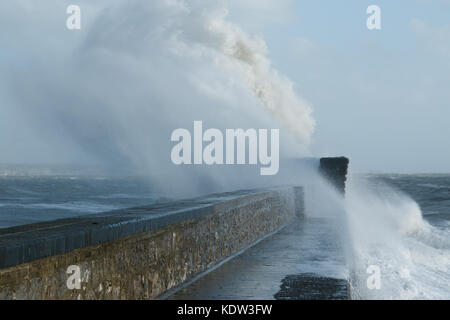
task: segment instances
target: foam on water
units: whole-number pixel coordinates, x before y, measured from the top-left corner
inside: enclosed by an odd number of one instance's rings
[[[345,201],[350,239],[349,259],[351,274],[352,297],[366,299],[450,299],[450,233],[448,229],[440,228],[431,225],[423,219],[421,210],[418,204],[408,196],[383,183],[372,184],[367,181],[362,181],[350,178]],[[379,289],[368,289],[367,280],[372,275],[367,272],[368,266],[376,266],[380,268],[380,275],[381,285]]]

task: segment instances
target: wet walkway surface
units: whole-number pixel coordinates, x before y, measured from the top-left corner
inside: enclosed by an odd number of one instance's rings
[[[272,236],[265,239],[206,275],[170,296],[168,299],[185,300],[215,300],[250,299],[265,300],[278,299],[291,300],[314,299],[347,299],[347,271],[345,265],[345,259],[337,225],[334,220],[325,218],[305,218],[295,220],[288,226]]]

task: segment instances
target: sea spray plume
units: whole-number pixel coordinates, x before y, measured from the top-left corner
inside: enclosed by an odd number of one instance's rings
[[[263,39],[256,37],[251,37],[237,26],[226,20],[229,11],[224,7],[219,7],[208,11],[202,10],[192,10],[190,14],[195,16],[194,20],[199,22],[195,33],[184,33],[190,39],[214,49],[230,59],[216,59],[223,68],[234,73],[238,77],[244,78],[255,96],[261,101],[262,105],[274,115],[295,137],[301,146],[305,147],[309,145],[315,126],[315,122],[312,116],[312,107],[294,92],[292,81],[280,74],[272,67],[271,62],[267,57],[267,46]]]
[[[350,240],[349,258],[351,273],[350,279],[352,298],[373,299],[448,299],[448,287],[450,283],[450,260],[448,235],[427,223],[422,217],[420,207],[411,198],[380,181],[363,179],[350,176],[347,185],[345,202]],[[368,287],[367,280],[370,275],[367,270],[371,265],[380,269],[380,289],[372,289]]]
[[[8,15],[9,25],[16,30],[14,36],[5,37],[5,46],[12,52],[20,52],[0,75],[1,83],[7,83],[10,101],[2,103],[11,122],[18,122],[16,112],[24,116],[19,120],[34,131],[34,138],[45,142],[47,149],[53,149],[52,162],[68,158],[59,155],[71,154],[70,160],[77,162],[83,152],[114,168],[128,162],[150,176],[150,180],[171,195],[188,196],[199,193],[259,186],[248,168],[176,168],[170,161],[171,144],[169,139],[173,129],[190,127],[194,120],[203,120],[209,128],[280,128],[271,115],[280,113],[279,120],[291,121],[291,130],[298,130],[297,138],[304,150],[312,132],[313,122],[307,111],[297,118],[286,114],[285,110],[304,110],[297,104],[284,103],[289,100],[300,101],[294,94],[290,83],[283,88],[284,79],[276,74],[265,55],[265,46],[262,41],[245,35],[238,27],[225,21],[224,5],[209,1],[118,1],[79,1],[83,14],[82,30],[76,31],[64,30],[65,7],[71,3],[64,0],[56,4],[28,2],[31,8],[24,10],[19,2],[8,2],[0,15]],[[30,159],[38,159],[39,151],[28,154]],[[297,142],[297,146],[284,148],[290,151],[302,149]],[[34,19],[32,25],[26,23],[28,14]],[[43,31],[51,33],[51,37],[42,37]],[[6,136],[15,136],[11,128]]]

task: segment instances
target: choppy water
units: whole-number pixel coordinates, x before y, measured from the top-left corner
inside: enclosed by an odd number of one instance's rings
[[[436,174],[432,175],[386,175],[376,176],[372,178],[379,181],[383,181],[403,191],[419,204],[424,219],[434,226],[441,228],[446,228],[450,227],[450,174]]]
[[[350,179],[347,190],[346,202],[349,231],[351,238],[351,254],[350,263],[352,270],[352,294],[354,298],[373,299],[450,299],[450,175],[378,175],[357,179]],[[367,285],[367,281],[373,273],[367,271],[369,266],[376,266],[380,272],[380,286]]]
[[[77,216],[154,203],[158,198],[152,191],[147,180],[133,177],[89,176],[43,175],[2,175],[0,179],[0,228],[37,222]]]

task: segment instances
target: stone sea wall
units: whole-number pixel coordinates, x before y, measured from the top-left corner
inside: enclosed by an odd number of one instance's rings
[[[121,210],[78,218],[60,220],[0,230],[0,299],[153,299],[182,284],[271,233],[288,224],[294,217],[304,215],[303,187],[286,187],[267,190],[244,191],[207,196],[195,199]]]

